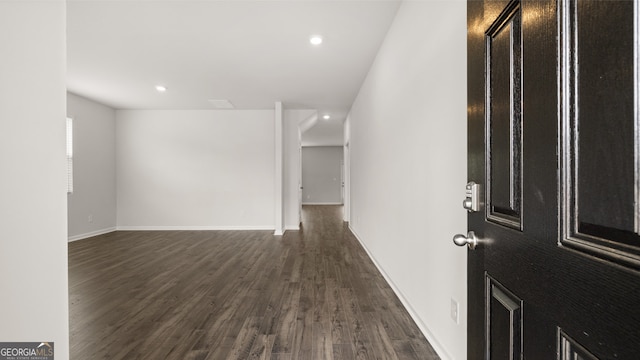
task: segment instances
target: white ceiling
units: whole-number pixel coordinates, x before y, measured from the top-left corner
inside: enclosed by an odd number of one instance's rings
[[[325,120],[320,117],[315,125],[308,130],[302,133],[302,146],[340,146],[344,145],[343,120]]]
[[[344,120],[399,6],[399,0],[358,0],[282,1],[260,0],[251,1],[191,0],[67,0],[67,42],[68,54],[67,85],[70,91],[118,109],[215,109],[208,99],[227,99],[238,109],[273,109],[275,101],[282,101],[285,108],[317,109],[320,116],[331,113],[331,121],[319,120],[317,127],[334,127]],[[310,45],[309,38],[315,34],[321,35],[325,41],[319,46]],[[164,93],[158,93],[155,88],[160,83],[169,89]]]

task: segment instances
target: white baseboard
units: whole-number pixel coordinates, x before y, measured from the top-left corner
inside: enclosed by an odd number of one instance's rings
[[[273,231],[275,229],[273,225],[266,225],[262,226],[118,226],[117,229],[119,231],[190,231],[213,230],[269,230]]]
[[[341,202],[303,202],[302,205],[343,205],[343,203]]]
[[[283,234],[287,232],[285,231],[299,231],[299,225],[298,227],[289,225],[290,226],[285,226],[282,232],[276,230],[274,233],[275,236],[280,236],[285,235]]]
[[[190,231],[213,230],[244,231],[252,231],[250,230],[263,231],[274,230],[274,226],[265,226],[121,226],[108,228],[68,237],[68,242],[76,241],[116,231]],[[299,227],[292,226],[288,226],[283,230],[299,230]],[[274,234],[278,236],[283,234]]]
[[[367,253],[369,257],[388,283],[396,295],[407,310],[409,314],[425,337],[442,360],[450,360],[453,358],[444,349],[433,334],[419,317],[409,302],[387,274],[380,265],[357,233],[349,223],[349,229],[353,234]]]
[[[82,234],[70,236],[68,238],[68,242],[71,242],[88,238],[100,235],[112,232],[117,230],[116,227],[111,227],[109,228],[103,229],[90,232]]]

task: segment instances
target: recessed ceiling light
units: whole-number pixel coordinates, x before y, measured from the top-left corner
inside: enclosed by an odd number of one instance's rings
[[[328,120],[331,118],[330,115],[325,115],[324,114],[323,119]]]
[[[158,85],[155,87],[158,92],[166,92],[167,88],[166,87],[161,85]]]
[[[311,37],[310,40],[309,40],[312,45],[319,45],[323,42],[323,38],[320,36],[315,35]]]

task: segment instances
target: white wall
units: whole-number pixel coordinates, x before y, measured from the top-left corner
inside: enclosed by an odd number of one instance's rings
[[[343,220],[346,222],[350,222],[351,210],[351,205],[350,201],[351,197],[350,192],[351,185],[350,176],[351,167],[350,146],[350,135],[351,123],[350,116],[347,116],[344,122],[343,134],[344,138],[343,144],[344,168],[344,205]]]
[[[351,227],[393,285],[443,359],[466,359],[466,250],[453,245],[451,239],[454,234],[466,232],[466,213],[461,206],[466,180],[466,4],[462,1],[404,1],[352,108],[350,117],[351,195]],[[450,319],[450,300],[453,296],[460,303],[460,325]]]
[[[274,167],[274,110],[117,110],[116,115],[117,221],[119,229],[274,229]]]
[[[73,240],[80,239],[117,229],[116,216],[116,143],[115,136],[116,110],[104,105],[77,95],[69,93],[67,104],[67,115],[74,117],[75,156],[74,171],[75,189],[73,194],[69,195],[69,238]],[[299,229],[298,193],[300,174],[300,135],[298,129],[298,123],[308,118],[316,110],[285,109],[284,114],[284,211],[286,229]],[[230,228],[242,228],[255,226],[249,224],[241,223]],[[200,225],[212,228],[226,228],[226,225]],[[135,224],[122,225],[122,228],[144,226]],[[197,137],[200,129],[196,127],[193,129]],[[218,113],[227,115],[234,112],[225,111]],[[175,224],[162,226],[180,226]],[[89,216],[93,218],[89,223]],[[122,131],[128,127],[122,127]]]
[[[115,230],[116,226],[116,180],[115,157],[115,110],[111,108],[68,92],[67,97],[67,115],[73,118],[74,138],[74,192],[68,196],[68,234],[70,240],[80,239]]]
[[[343,146],[314,146],[314,147],[302,147],[302,166],[303,204],[342,204],[342,176],[343,150]]]
[[[66,102],[65,75],[66,70],[65,1],[1,1],[0,6],[0,111],[0,226],[1,232],[0,245],[0,341],[41,342],[45,341],[54,342],[56,359],[69,359],[67,257],[67,217],[65,127]]]
[[[284,114],[284,143],[284,165],[285,169],[284,188],[285,229],[294,230],[299,229],[300,220],[299,207],[299,191],[301,184],[301,156],[300,152],[301,144],[301,135],[299,129],[299,125],[317,112],[314,110],[306,109],[285,109]]]

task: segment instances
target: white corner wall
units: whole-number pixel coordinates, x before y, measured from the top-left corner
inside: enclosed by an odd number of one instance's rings
[[[284,180],[284,201],[285,223],[285,230],[299,230],[300,220],[300,206],[299,191],[301,184],[301,141],[300,126],[313,115],[318,113],[316,110],[308,109],[284,109],[284,157],[285,155],[284,164],[285,171]]]
[[[454,234],[466,232],[466,213],[461,207],[466,177],[466,3],[462,1],[404,1],[401,6],[372,67],[352,107],[349,119],[350,128],[349,143],[351,170],[350,176],[351,190],[350,226],[391,283],[440,355],[444,359],[466,359],[466,250],[453,245],[451,239]],[[460,303],[460,323],[456,324],[450,317],[451,297]]]
[[[0,340],[4,342],[54,342],[55,359],[69,359],[67,254],[66,135],[65,127],[66,89],[66,76],[65,1],[0,1],[0,47],[2,54],[0,64],[0,197],[0,228],[2,232],[0,243]]]
[[[351,123],[350,116],[347,116],[344,123],[343,133],[344,139],[343,143],[344,171],[344,207],[343,220],[346,222],[350,222],[351,206],[351,199],[350,190],[351,186],[350,173],[351,169],[350,142],[350,137]]]
[[[116,118],[117,225],[120,229],[274,229],[275,211],[274,186],[274,148],[274,110],[117,110]]]
[[[69,240],[81,239],[116,230],[116,180],[115,157],[115,121],[116,113],[114,109],[68,92],[67,97],[67,115],[73,118],[74,138],[74,192],[68,195],[68,232]]]

